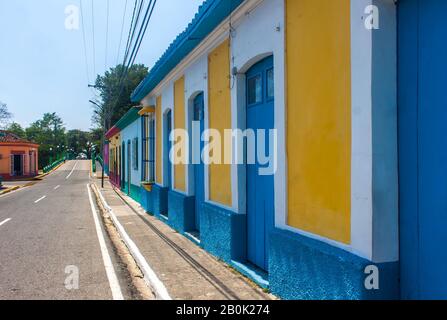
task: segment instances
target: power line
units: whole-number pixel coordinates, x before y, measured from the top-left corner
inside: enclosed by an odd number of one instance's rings
[[[105,63],[104,72],[108,71],[107,70],[108,54],[108,45],[109,27],[109,8],[110,4],[109,0],[107,0],[107,12],[106,33],[106,37],[105,54]]]
[[[123,35],[125,19],[127,11],[128,0],[126,0],[124,10],[122,22],[121,28],[120,37],[119,43],[117,56],[116,61],[116,65],[118,65],[121,48]]]
[[[129,31],[128,39],[126,47],[126,49],[124,57],[123,66],[125,66],[131,46],[133,42],[135,34],[135,32],[138,26],[138,22],[141,15],[142,8],[145,0],[141,0],[139,4],[138,10],[136,15],[133,20]]]
[[[118,95],[116,97],[111,114],[116,109],[118,102],[124,88],[125,84],[127,80],[129,70],[132,66],[139,51],[142,41],[147,30],[148,25],[153,13],[157,0],[150,0],[145,14],[139,30],[136,42],[133,46],[132,53],[129,60],[128,64],[126,63],[128,54],[133,41],[134,35],[138,25],[139,16],[142,10],[138,10],[138,13],[135,20],[135,24],[132,23],[130,27],[128,40],[128,44],[126,47],[127,54],[125,54],[123,65],[123,71],[120,77]],[[144,2],[143,0],[140,4],[140,8]],[[137,1],[135,1],[135,9],[137,4]]]
[[[82,0],[80,0],[81,17],[82,29],[83,38],[84,56],[86,70],[87,82],[90,83],[90,77],[88,61],[87,49],[85,32],[84,21],[84,16],[83,9]]]
[[[131,24],[129,28],[128,37],[122,65],[122,69],[119,76],[119,87],[120,87],[116,101],[117,103],[124,87],[124,83],[125,83],[124,79],[127,78],[128,70],[127,62],[130,49],[132,45],[136,30],[138,26],[138,22],[140,18],[142,9],[144,2],[144,0],[139,1],[135,0],[133,14]],[[113,107],[116,108],[116,105]]]
[[[154,0],[152,7],[150,8],[152,1],[153,0],[151,0],[149,4],[148,9],[146,12],[145,19],[146,21],[144,26],[142,30],[140,28],[140,32],[141,36],[139,40],[137,37],[137,43],[136,49],[134,48],[135,53],[132,58],[132,56],[131,55],[130,66],[132,66],[133,65],[140,49],[142,41],[146,32],[156,4],[156,0]]]
[[[127,54],[123,63],[124,67],[124,73],[121,78],[122,83],[121,88],[119,92],[121,92],[125,82],[122,80],[127,80],[128,72],[132,66],[138,53],[143,39],[146,31],[156,3],[156,0],[150,0],[148,5],[142,22],[138,33],[137,38],[133,46],[132,52],[129,59],[128,63],[126,63],[127,59]],[[136,30],[137,25],[136,23],[134,29],[132,38],[133,38],[135,29]],[[139,18],[137,15],[137,19]],[[132,40],[131,42],[130,44],[132,44]],[[129,48],[130,50],[130,45]]]
[[[93,46],[93,65],[94,77],[94,81],[96,81],[96,57],[95,38],[95,30],[94,11],[94,0],[91,0],[92,19],[92,28]]]

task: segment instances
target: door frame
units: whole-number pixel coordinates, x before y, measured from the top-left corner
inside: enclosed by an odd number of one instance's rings
[[[163,124],[164,132],[163,139],[162,144],[163,142],[163,166],[166,170],[166,174],[163,174],[166,180],[165,185],[170,191],[174,189],[173,181],[173,177],[172,173],[173,173],[172,167],[173,165],[170,160],[169,155],[170,157],[170,151],[172,147],[172,143],[170,140],[170,134],[173,130],[172,115],[172,109],[167,109],[163,116]]]
[[[272,114],[274,118],[275,110],[274,96],[269,98],[268,93],[267,73],[271,70],[274,70],[274,55],[268,55],[259,60],[246,70],[245,75],[245,129],[250,129],[248,122],[249,120],[248,109],[269,103],[273,104]],[[264,266],[261,266],[250,260],[249,256],[250,254],[249,248],[250,242],[249,236],[250,234],[249,214],[250,216],[248,198],[250,194],[249,191],[249,173],[247,159],[247,144],[244,142],[245,183],[245,190],[247,222],[246,233],[246,257],[249,262],[264,270],[266,272],[268,272],[268,231],[264,231],[264,261]],[[249,104],[249,80],[261,75],[262,87],[262,101]],[[273,208],[273,221],[271,221],[274,228],[275,211]],[[274,196],[274,180],[272,183],[272,191]],[[264,219],[264,230],[267,225],[267,221]],[[255,69],[259,67],[263,68],[258,71]],[[273,207],[275,207],[275,202],[273,198]],[[275,124],[273,119],[273,129]]]
[[[190,144],[191,156],[190,154],[192,178],[191,180],[193,184],[193,193],[195,200],[194,221],[195,227],[195,231],[200,232],[200,223],[201,211],[196,207],[205,203],[205,165],[201,157],[204,146],[204,141],[202,141],[202,129],[205,130],[205,96],[203,91],[195,95],[192,99],[192,108],[190,116],[190,126],[191,130],[190,135],[191,139]],[[193,157],[192,152],[192,138],[196,138],[192,134],[192,124],[196,119],[196,103],[200,98],[201,108],[201,116],[199,120],[200,122],[199,148],[200,156],[200,164],[192,164]],[[203,178],[203,181],[197,181],[196,173],[197,175],[196,169],[201,170],[201,174]],[[199,187],[203,193],[203,197],[202,201],[198,200],[197,196]]]
[[[128,190],[127,194],[130,195],[131,193],[131,189],[132,165],[132,154],[133,150],[132,149],[132,145],[131,140],[128,140],[127,143],[127,155],[128,159],[127,164],[127,178],[128,176],[127,182],[127,186]]]

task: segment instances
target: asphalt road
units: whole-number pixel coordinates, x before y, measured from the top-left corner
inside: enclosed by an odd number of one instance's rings
[[[69,162],[37,184],[0,197],[0,299],[121,299],[131,299],[134,294],[125,268],[116,254],[104,230],[95,205],[90,200],[88,190],[90,162],[80,160]],[[99,218],[95,224],[95,214]],[[100,239],[104,239],[102,245]]]

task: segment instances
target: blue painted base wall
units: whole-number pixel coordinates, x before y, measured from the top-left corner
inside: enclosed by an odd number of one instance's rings
[[[140,203],[141,199],[141,188],[142,187],[131,184],[130,187],[130,192],[129,190],[127,181],[124,186],[121,189],[124,193],[128,195],[134,200]]]
[[[237,214],[228,210],[206,203],[203,206],[201,221],[201,230],[200,234],[201,238],[201,244],[205,250],[226,262],[230,264],[232,260],[244,261],[246,256],[246,215]]]
[[[348,300],[399,299],[398,267],[398,262],[381,264],[375,264],[379,269],[379,290],[366,290],[364,284],[366,278],[365,267],[373,263],[340,249],[312,239],[284,230],[275,229],[270,235],[269,248],[269,283],[271,291],[283,299],[306,300],[320,300],[324,299],[335,300],[343,299]]]
[[[195,197],[186,196],[177,192],[173,191],[168,191],[168,209],[169,225],[181,233],[184,233],[189,231],[193,231],[194,227],[195,218],[194,213],[195,207]]]
[[[151,193],[152,193],[152,208],[153,212],[152,212],[154,216],[159,217],[162,215],[167,215],[168,213],[168,188],[161,187],[157,185],[153,185]]]
[[[141,202],[140,202],[145,211],[150,214],[153,215],[153,192],[151,191],[146,190],[144,187],[141,187]]]

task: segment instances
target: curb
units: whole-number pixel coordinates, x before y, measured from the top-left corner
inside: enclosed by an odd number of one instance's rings
[[[0,195],[4,195],[16,190],[20,189],[23,186],[13,186],[15,187],[8,188],[0,192]]]
[[[94,189],[98,194],[101,202],[104,207],[107,211],[111,219],[123,241],[127,247],[130,253],[138,265],[144,275],[144,279],[147,285],[152,289],[155,294],[156,298],[160,300],[172,300],[165,286],[160,280],[156,274],[149,265],[144,257],[139,250],[135,243],[131,239],[119,221],[114,213],[112,208],[108,205],[99,189],[95,184],[91,184],[92,189]]]
[[[12,187],[7,189],[0,192],[0,195],[4,195],[10,193],[19,189],[21,189],[32,186],[33,185],[37,183],[35,181],[31,181],[27,183],[26,184]]]
[[[45,177],[52,173],[58,169],[63,165],[66,163],[62,163],[60,164],[55,167],[50,171],[46,173],[40,175],[33,178],[35,180],[41,180]]]

